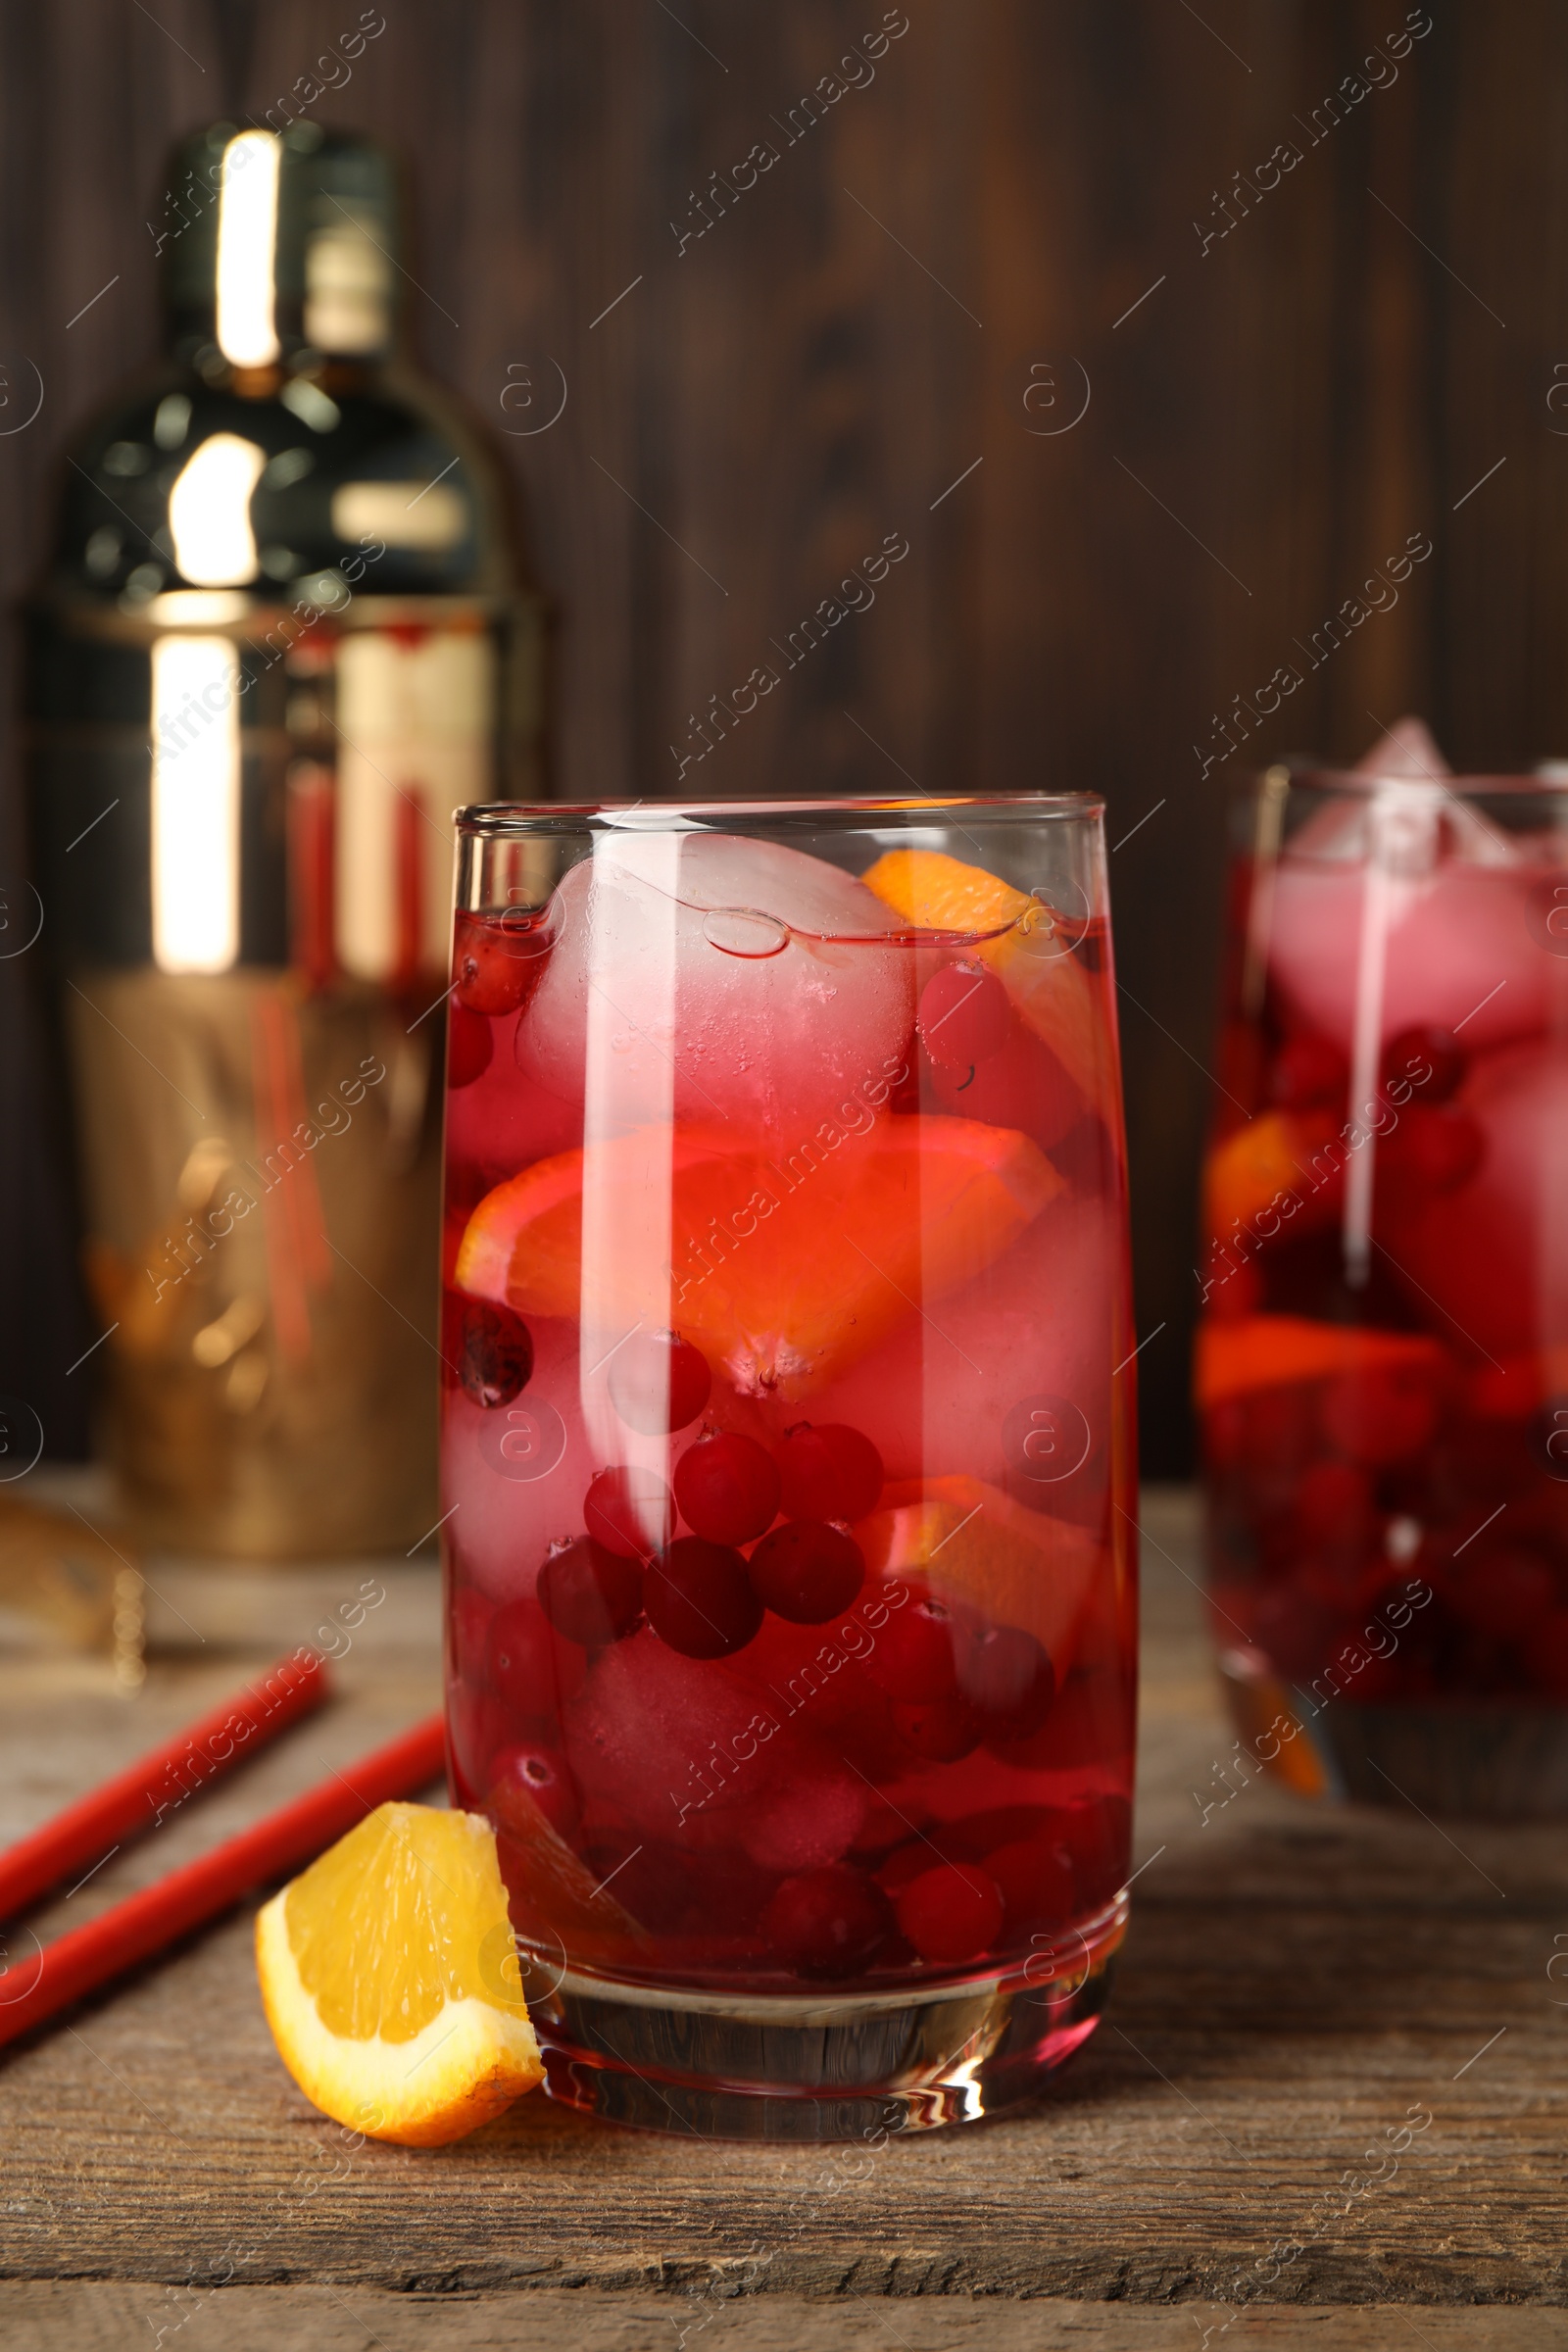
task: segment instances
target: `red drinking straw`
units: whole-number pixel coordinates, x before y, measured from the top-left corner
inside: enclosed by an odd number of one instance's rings
[[[302,1647],[193,1724],[0,1854],[0,1921],[16,1916],[49,1888],[89,1864],[106,1860],[125,1840],[152,1829],[186,1797],[326,1698],[330,1686],[324,1659]]]
[[[174,1872],[0,1974],[0,2045],[10,2042],[93,1989],[170,1945],[182,1935],[211,1919],[248,1891],[312,1859],[382,1802],[415,1792],[439,1775],[444,1763],[445,1726],[438,1713],[180,1870]]]

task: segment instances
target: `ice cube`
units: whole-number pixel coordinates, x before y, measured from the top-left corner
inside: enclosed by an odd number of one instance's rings
[[[564,1747],[572,1772],[590,1798],[611,1805],[651,1836],[689,1844],[695,1851],[739,1843],[762,1868],[785,1870],[838,1857],[852,1842],[865,1811],[865,1790],[849,1766],[789,1722],[784,1706],[759,1694],[726,1666],[687,1659],[645,1631],[612,1646],[596,1662],[581,1692],[566,1710]]]
[[[602,1462],[596,1457],[584,1427],[578,1392],[578,1326],[562,1318],[528,1318],[535,1362],[528,1384],[506,1407],[483,1408],[459,1388],[446,1391],[442,1443],[442,1508],[452,1511],[447,1530],[474,1585],[497,1603],[530,1594],[551,1544],[582,1533],[584,1494]]]
[[[520,1021],[515,1043],[516,1063],[544,1088],[574,1104],[590,1090],[589,1125],[601,1134],[662,1117],[724,1125],[735,1136],[797,1137],[852,1100],[885,1101],[888,1081],[909,1054],[913,1014],[913,951],[885,942],[899,919],[857,880],[827,862],[774,843],[696,830],[685,834],[617,832],[598,841],[594,858],[572,868],[559,888],[561,932],[540,986]]]
[[[1273,875],[1268,963],[1289,1010],[1349,1054],[1365,991],[1373,993],[1382,1043],[1415,1026],[1458,1029],[1469,1051],[1519,1037],[1540,1024],[1550,982],[1530,924],[1544,856],[1540,842],[1510,834],[1446,785],[1451,771],[1422,721],[1405,716],[1369,749],[1354,772],[1382,780],[1377,791],[1328,800],[1294,835]],[[1367,894],[1368,866],[1377,867],[1371,903]]]
[[[1120,1354],[1121,1242],[1117,1217],[1103,1200],[1068,1191],[1048,1204],[1009,1250],[964,1289],[941,1299],[923,1320],[906,1319],[892,1337],[810,1401],[812,1421],[851,1424],[877,1446],[888,1482],[964,1472],[997,1487],[1014,1483],[1006,1456],[1007,1415],[1029,1397],[1060,1397],[1084,1416],[1093,1452],[1102,1450],[1107,1431],[1108,1373]],[[1029,1498],[1043,1508],[1054,1508],[1054,1487],[1043,1481]],[[799,1417],[799,1408],[776,1407],[780,1423]]]
[[[1412,1207],[1384,1238],[1392,1265],[1410,1291],[1411,1302],[1443,1340],[1461,1348],[1465,1343],[1499,1359],[1547,1346],[1560,1346],[1568,1335],[1568,1063],[1559,1045],[1519,1046],[1479,1059],[1456,1100],[1480,1121],[1487,1143],[1480,1168],[1467,1184]]]
[[[1541,876],[1534,861],[1508,865],[1439,858],[1426,872],[1388,874],[1381,885],[1387,906],[1379,1024],[1383,1043],[1417,1025],[1457,1030],[1467,1050],[1495,1046],[1543,1025],[1553,987],[1552,961],[1533,933],[1532,918]],[[1274,872],[1269,966],[1291,1011],[1348,1054],[1352,1049],[1365,956],[1377,953],[1364,921],[1368,867],[1357,860],[1286,855]]]

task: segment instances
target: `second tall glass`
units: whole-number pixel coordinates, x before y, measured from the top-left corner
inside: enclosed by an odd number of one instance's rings
[[[1065,799],[471,811],[462,819],[448,1093],[444,1444],[454,1795],[493,1819],[553,2095],[624,2121],[747,2135],[827,2139],[972,2117],[1027,2093],[1093,2030],[1125,1918],[1134,1696],[1134,1444],[1122,1122],[1099,804]]]

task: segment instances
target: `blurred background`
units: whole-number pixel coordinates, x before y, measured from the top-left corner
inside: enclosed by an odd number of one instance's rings
[[[0,315],[0,577],[9,607],[40,576],[71,441],[159,348],[155,249],[171,224],[170,144],[207,122],[263,123],[276,108],[387,141],[405,171],[404,324],[419,359],[493,441],[551,609],[550,783],[559,798],[1090,788],[1106,797],[1132,1155],[1146,1469],[1186,1470],[1197,1157],[1207,1102],[1226,793],[1245,768],[1298,751],[1349,761],[1401,710],[1422,711],[1456,767],[1511,767],[1568,751],[1568,16],[1545,2],[1276,0],[805,0],[771,11],[730,0],[389,0],[373,10],[308,0],[0,0],[4,273]],[[0,1389],[33,1404],[55,1456],[86,1448],[90,1396],[69,1369],[97,1333],[74,1277],[72,1216],[25,954],[0,961]],[[725,695],[889,533],[911,553],[736,735],[681,773],[710,696]],[[0,879],[20,922],[19,641],[7,633]],[[1431,545],[1395,595],[1389,558]]]

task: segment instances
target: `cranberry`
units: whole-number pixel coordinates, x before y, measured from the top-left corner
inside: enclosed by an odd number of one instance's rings
[[[797,1519],[777,1529],[755,1547],[748,1566],[752,1585],[765,1605],[793,1624],[821,1625],[854,1602],[864,1581],[864,1559],[859,1547],[848,1534],[820,1520]]]
[[[558,1634],[585,1648],[597,1647],[631,1631],[643,1609],[643,1575],[638,1565],[606,1549],[590,1538],[582,1538],[550,1556],[540,1570],[536,1593],[541,1608]]]
[[[1051,1659],[1034,1636],[1016,1627],[985,1625],[962,1646],[958,1661],[958,1679],[963,1695],[983,1721],[987,1738],[1004,1741],[1024,1740],[1043,1727],[1055,1697],[1056,1680]]]
[[[1057,1817],[1058,1842],[1071,1865],[1077,1889],[1079,1913],[1106,1904],[1125,1882],[1130,1858],[1131,1807],[1125,1796],[1114,1795],[1087,1799],[1063,1808]]]
[[[1076,1891],[1072,1870],[1061,1848],[1040,1836],[1007,1841],[985,1856],[985,1870],[998,1886],[1004,1901],[1008,1929],[1014,1932],[1040,1924],[1058,1924],[1073,1917]]]
[[[548,916],[514,911],[497,917],[461,913],[458,920],[453,976],[459,1004],[471,1012],[495,1017],[517,1011],[531,994],[542,973],[549,943]]]
[[[548,1725],[582,1685],[586,1669],[582,1647],[559,1635],[536,1598],[508,1602],[496,1612],[489,1629],[485,1665],[490,1686],[513,1713],[538,1726]]]
[[[470,1586],[457,1585],[453,1590],[448,1614],[449,1652],[452,1672],[466,1683],[482,1678],[489,1629],[495,1613],[494,1604],[482,1593]]]
[[[1269,1072],[1269,1100],[1280,1108],[1294,1109],[1344,1102],[1348,1085],[1348,1066],[1340,1050],[1318,1036],[1304,1034],[1290,1038],[1276,1057]]]
[[[1527,1549],[1496,1549],[1471,1563],[1470,1559],[1455,1561],[1453,1574],[1446,1581],[1446,1597],[1453,1612],[1479,1633],[1494,1640],[1512,1641],[1525,1637],[1553,1612],[1557,1598],[1555,1579],[1543,1561]]]
[[[956,1695],[957,1683],[954,1647],[955,1623],[947,1607],[922,1588],[909,1587],[909,1598],[874,1636],[875,1645],[863,1661],[866,1673],[893,1700],[910,1703],[948,1699]]]
[[[702,1411],[710,1394],[711,1376],[708,1361],[700,1349],[672,1330],[636,1334],[616,1349],[611,1360],[608,1384],[613,1409],[627,1426],[647,1435],[666,1435],[690,1425]]]
[[[656,1473],[631,1466],[621,1466],[600,1473],[589,1486],[584,1504],[584,1519],[589,1536],[607,1549],[623,1557],[647,1560],[667,1543],[672,1527],[672,1502],[668,1488]]]
[[[1437,1195],[1456,1190],[1476,1173],[1485,1154],[1486,1143],[1480,1121],[1458,1106],[1428,1108],[1414,1102],[1400,1114],[1400,1122],[1386,1146],[1386,1167],[1406,1187]]]
[[[1317,1450],[1315,1399],[1312,1388],[1305,1384],[1283,1384],[1254,1392],[1245,1400],[1246,1438],[1243,1458],[1248,1467],[1275,1472],[1298,1469]]]
[[[893,1910],[883,1890],[861,1871],[842,1863],[809,1870],[782,1880],[763,1913],[762,1930],[769,1945],[787,1965],[801,1975],[847,1977],[868,1964],[893,1928]]]
[[[902,1740],[921,1758],[935,1762],[954,1762],[971,1753],[979,1744],[984,1727],[976,1710],[961,1696],[933,1701],[894,1703],[891,1709],[893,1723]]]
[[[740,1649],[755,1637],[762,1621],[762,1607],[748,1578],[746,1562],[737,1550],[694,1536],[677,1539],[647,1572],[643,1593],[650,1625],[669,1647],[690,1658],[716,1658]]]
[[[1366,1472],[1348,1463],[1329,1461],[1313,1464],[1300,1476],[1290,1510],[1294,1526],[1309,1546],[1361,1540],[1370,1532],[1373,1517],[1371,1480]]]
[[[778,1453],[783,1508],[790,1518],[852,1522],[864,1517],[877,1506],[884,1479],[882,1459],[873,1443],[849,1425],[801,1423],[788,1431]]]
[[[493,1760],[486,1797],[487,1808],[498,1816],[504,1827],[523,1830],[529,1806],[536,1807],[559,1837],[569,1840],[578,1826],[579,1798],[564,1760],[557,1751],[543,1744],[521,1744],[507,1748]]]
[[[533,1345],[527,1324],[510,1309],[487,1302],[470,1302],[463,1309],[458,1376],[465,1391],[478,1404],[489,1409],[507,1404],[526,1387],[533,1369]]]
[[[1450,1032],[1433,1027],[1416,1027],[1403,1031],[1387,1045],[1382,1057],[1381,1074],[1385,1089],[1398,1080],[1413,1088],[1422,1105],[1433,1105],[1449,1100],[1463,1079],[1466,1063],[1464,1051]]]
[[[515,1728],[499,1700],[480,1686],[454,1682],[448,1690],[448,1733],[456,1793],[459,1802],[480,1804],[490,1777],[491,1760],[515,1735]]]
[[[450,1006],[447,1062],[447,1086],[454,1091],[465,1088],[478,1079],[489,1065],[493,1052],[493,1039],[489,1022],[481,1015],[470,1010],[454,997]]]
[[[1437,1400],[1430,1379],[1422,1369],[1390,1366],[1338,1380],[1327,1389],[1322,1407],[1322,1424],[1331,1441],[1352,1461],[1373,1468],[1388,1467],[1420,1451],[1433,1432],[1437,1416]]]
[[[1526,1661],[1534,1687],[1559,1698],[1568,1698],[1568,1609],[1557,1609],[1533,1630]]]
[[[929,1058],[940,1067],[958,1071],[971,1070],[999,1052],[1007,1039],[1012,1025],[1010,1002],[1004,984],[984,966],[956,962],[937,971],[921,993],[915,1024]]]
[[[953,1965],[974,1960],[989,1948],[1000,1932],[1004,1917],[1004,1899],[996,1882],[978,1864],[942,1864],[925,1871],[902,1889],[897,1906],[899,1926],[921,1959],[932,1963]]]
[[[741,1544],[760,1536],[770,1526],[779,1506],[780,1473],[765,1448],[756,1441],[739,1434],[721,1434],[701,1439],[683,1454],[674,1472],[674,1493],[680,1513],[696,1534],[719,1544]]]

